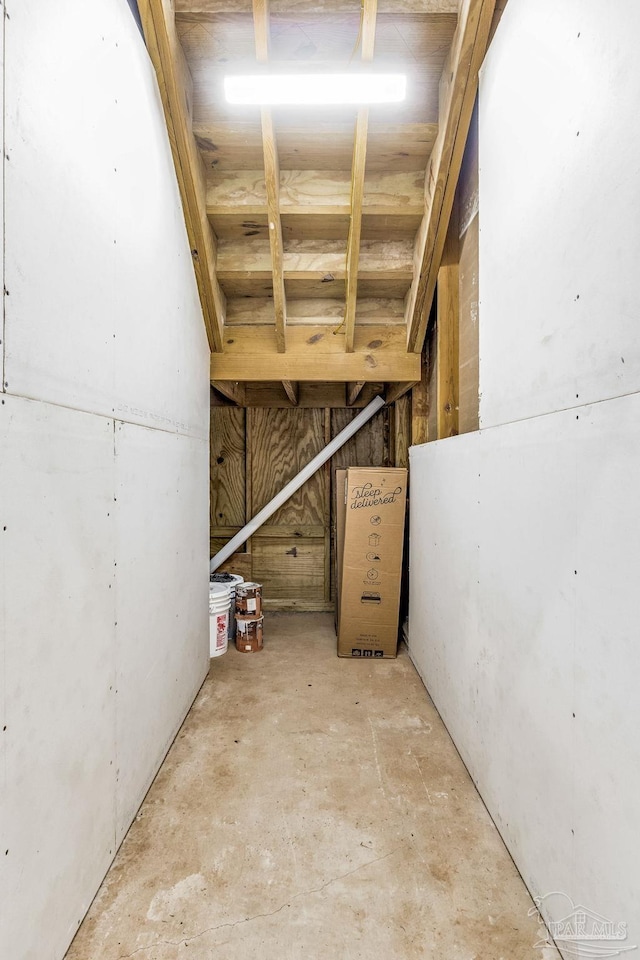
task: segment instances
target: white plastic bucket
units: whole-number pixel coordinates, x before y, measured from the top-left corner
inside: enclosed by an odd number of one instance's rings
[[[229,640],[235,636],[235,593],[237,585],[245,581],[241,575],[226,573],[215,573],[210,575],[210,583],[227,584],[230,589],[231,603],[229,616],[228,633]]]
[[[231,600],[229,583],[210,583],[209,588],[210,643],[210,658],[221,656],[227,651],[228,643],[229,612]]]

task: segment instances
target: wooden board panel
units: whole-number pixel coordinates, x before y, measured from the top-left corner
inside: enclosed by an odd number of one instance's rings
[[[254,540],[252,559],[252,571],[256,581],[263,585],[263,595],[270,600],[285,598],[296,599],[301,602],[314,601],[324,601],[324,560],[325,548],[324,539],[312,540],[308,539],[291,542],[277,538],[271,539],[266,537]]]
[[[276,128],[281,170],[350,170],[353,145],[353,124],[340,122],[318,123],[291,122],[281,121]],[[424,171],[437,134],[437,123],[370,123],[367,156],[367,172],[386,172]],[[193,128],[205,167],[218,172],[258,169],[262,162],[262,145],[260,124],[256,122],[222,120],[210,123],[196,122]]]
[[[245,409],[237,407],[211,407],[211,437],[210,456],[211,460],[210,481],[210,508],[211,526],[242,526],[245,522]]]
[[[282,213],[338,214],[350,212],[350,175],[348,171],[284,170],[279,173],[280,202]],[[244,211],[247,216],[265,213],[267,206],[264,170],[239,170],[226,173],[210,170],[207,180],[206,203],[208,216],[223,215],[230,212]],[[407,212],[422,216],[424,183],[421,173],[392,173],[380,172],[366,177],[364,184],[363,203],[364,212],[381,215],[392,214],[401,206]]]
[[[250,8],[249,0],[175,0],[176,19],[187,22],[205,21],[220,14],[239,13],[246,13]],[[273,15],[338,14],[353,14],[354,9],[352,0],[271,0],[270,9]],[[457,14],[458,0],[379,0],[378,9],[381,14]]]
[[[391,465],[384,463],[384,425],[388,418],[388,408],[383,408],[348,441],[331,459],[332,470],[353,466],[378,466]],[[350,409],[337,409],[332,411],[331,418],[331,434],[333,438],[357,416],[357,411]]]
[[[342,280],[346,272],[346,245],[339,241],[291,240],[285,245],[283,261],[285,276],[291,279],[320,278],[329,273]],[[371,241],[360,244],[359,275],[363,280],[369,275],[391,278],[400,276],[411,278],[413,270],[413,245],[407,241],[388,242],[380,241]],[[268,276],[271,267],[270,246],[265,240],[245,237],[242,241],[223,241],[218,248],[218,274],[220,278],[227,278],[243,272]]]
[[[455,14],[394,13],[379,15],[374,68],[382,69],[401,64],[409,79],[409,93],[405,103],[394,105],[393,120],[397,123],[436,123],[438,114],[438,89],[440,77],[457,19]],[[177,27],[193,77],[194,87],[194,115],[198,121],[207,123],[240,119],[238,107],[224,102],[219,93],[220,82],[230,63],[237,69],[255,69],[254,45],[250,9],[241,13],[221,12],[206,18],[178,19]],[[291,72],[301,72],[311,65],[318,71],[335,68],[336,62],[349,62],[358,33],[360,19],[358,5],[351,4],[348,12],[327,16],[317,9],[303,13],[289,10],[272,18],[272,59],[285,62]],[[376,105],[371,110],[372,121],[384,122],[389,120],[389,110]],[[317,122],[329,123],[335,120],[336,110],[332,108],[318,111]],[[258,110],[243,108],[241,116],[244,121],[258,119]],[[355,111],[347,107],[340,111],[343,124],[355,116]],[[290,111],[281,110],[273,112],[277,123],[283,118],[290,121]]]
[[[253,581],[252,564],[252,555],[248,553],[236,553],[218,568],[218,572],[223,572],[234,573],[242,576],[245,581]]]
[[[254,515],[270,500],[323,448],[323,410],[291,408],[291,410],[273,409],[251,409],[247,411],[251,422],[252,446],[252,508]],[[321,473],[317,473],[274,514],[270,522],[275,525],[321,524],[325,522],[326,505]]]
[[[287,302],[310,299],[345,298],[345,279],[324,274],[324,276],[308,277],[300,279],[285,276],[285,286]],[[260,275],[236,273],[221,277],[220,283],[228,299],[255,298],[261,299],[271,298],[273,289],[271,279]],[[358,293],[367,299],[402,300],[410,288],[411,277],[386,278],[382,276],[372,277],[368,275],[366,279],[359,281]],[[252,304],[248,303],[246,308],[251,310]]]
[[[342,300],[332,299],[308,298],[310,299],[293,299],[288,302],[288,325],[317,325],[325,323],[334,328],[340,324],[344,313],[344,304]],[[233,298],[228,302],[227,327],[238,325],[259,324],[271,325],[274,321],[273,301],[268,298]],[[404,325],[404,302],[400,299],[379,298],[358,300],[356,318],[357,325],[395,324]]]

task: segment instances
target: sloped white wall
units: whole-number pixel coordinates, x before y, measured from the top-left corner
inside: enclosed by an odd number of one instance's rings
[[[63,0],[55,4],[21,0],[5,18],[4,301],[0,422],[0,632],[2,729],[0,900],[0,955],[15,960],[61,960],[206,672],[208,664],[208,350],[172,161],[153,69],[126,0]]]
[[[639,594],[640,570],[640,300],[636,263],[640,250],[640,126],[633,121],[640,96],[640,70],[635,40],[640,30],[640,8],[631,0],[610,5],[598,0],[510,0],[482,72],[480,91],[480,358],[481,432],[411,449],[410,651],[412,656],[524,878],[550,922],[571,914],[573,903],[628,928],[627,940],[599,945],[611,948],[640,946],[640,913],[637,886],[640,700]]]

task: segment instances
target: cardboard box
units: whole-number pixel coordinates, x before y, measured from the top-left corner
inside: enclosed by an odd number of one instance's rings
[[[347,472],[345,498],[343,502],[343,544],[340,552],[340,513],[336,513],[337,526],[336,543],[337,566],[340,572],[340,588],[337,592],[338,655],[342,657],[369,657],[374,658],[395,657],[397,653],[398,627],[407,486],[407,470],[396,468],[350,468]],[[336,478],[337,491],[344,487]]]

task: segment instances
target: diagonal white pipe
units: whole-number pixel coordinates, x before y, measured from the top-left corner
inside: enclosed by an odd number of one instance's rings
[[[379,395],[366,407],[321,451],[248,523],[210,560],[210,572],[213,572],[241,546],[322,466],[384,405],[384,399]]]

